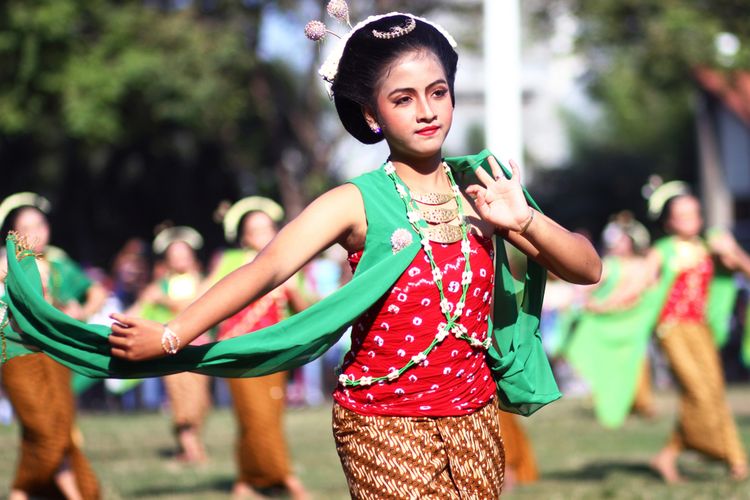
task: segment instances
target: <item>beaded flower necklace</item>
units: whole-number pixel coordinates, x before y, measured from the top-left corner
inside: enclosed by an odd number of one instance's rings
[[[383,167],[385,172],[393,182],[396,190],[403,202],[407,212],[407,218],[415,232],[419,235],[421,244],[430,264],[434,282],[439,291],[441,310],[447,321],[439,323],[435,336],[426,349],[415,355],[400,369],[394,369],[386,375],[377,377],[366,376],[358,379],[351,379],[345,374],[339,375],[339,382],[345,387],[368,386],[376,382],[396,380],[407,370],[424,362],[431,351],[451,333],[459,339],[466,341],[473,347],[489,348],[491,341],[490,335],[483,341],[468,335],[468,330],[459,321],[462,314],[466,298],[473,276],[470,264],[470,244],[468,240],[468,231],[464,216],[463,205],[460,190],[453,177],[450,167],[446,163],[441,164],[448,177],[458,209],[458,216],[461,233],[461,251],[464,257],[465,263],[461,284],[462,292],[460,300],[453,306],[445,297],[442,279],[442,273],[435,262],[429,237],[429,226],[422,216],[408,189],[396,173],[394,165],[389,160]]]

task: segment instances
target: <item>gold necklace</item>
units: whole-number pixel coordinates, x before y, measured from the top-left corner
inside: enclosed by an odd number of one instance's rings
[[[452,209],[438,208],[431,208],[427,209],[420,209],[420,213],[425,221],[432,224],[446,223],[451,221],[458,217],[458,212],[457,208]]]
[[[463,235],[462,234],[461,226],[452,224],[440,223],[442,224],[430,225],[424,230],[429,240],[438,243],[444,244],[453,243],[461,240]]]
[[[451,193],[438,193],[434,192],[422,193],[418,193],[411,191],[410,193],[411,199],[419,203],[429,205],[441,205],[446,203],[455,199],[455,195]]]

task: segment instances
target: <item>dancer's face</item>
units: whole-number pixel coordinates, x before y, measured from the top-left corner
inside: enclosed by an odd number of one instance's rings
[[[668,217],[666,221],[667,229],[670,233],[680,237],[689,238],[697,236],[701,231],[703,224],[703,220],[699,201],[694,196],[680,196],[670,202]]]
[[[628,257],[633,255],[634,251],[633,244],[631,239],[625,232],[621,232],[609,250],[608,254],[623,257]]]
[[[166,264],[170,270],[175,273],[186,273],[195,270],[197,266],[197,262],[194,250],[185,241],[175,241],[169,245],[165,253]]]
[[[249,248],[258,251],[262,250],[275,236],[277,232],[276,226],[273,220],[264,212],[257,211],[249,213],[244,219],[242,226],[242,247]]]
[[[445,72],[439,60],[431,51],[419,51],[407,53],[393,63],[386,71],[377,87],[375,98],[375,110],[365,109],[365,115],[369,123],[377,123],[381,128],[385,138],[390,146],[392,159],[404,161],[413,158],[418,159],[429,158],[440,153],[442,145],[451,127],[453,114],[453,105]]]
[[[39,253],[43,252],[49,242],[49,226],[45,217],[38,209],[31,207],[21,208],[15,219],[14,226],[14,230],[24,236],[33,247],[33,251]]]

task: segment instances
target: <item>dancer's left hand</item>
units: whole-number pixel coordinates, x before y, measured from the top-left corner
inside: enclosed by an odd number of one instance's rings
[[[111,346],[111,354],[116,357],[132,361],[138,361],[165,356],[161,341],[164,330],[164,325],[158,322],[115,313],[109,316],[115,321],[110,328],[112,332],[109,337],[109,342]]]
[[[483,186],[473,184],[466,189],[467,193],[475,199],[476,208],[483,219],[492,223],[501,230],[508,230],[518,232],[522,230],[524,223],[528,221],[531,213],[523,192],[520,181],[520,170],[514,161],[510,161],[512,177],[507,179],[495,158],[490,156],[488,160],[494,175],[490,176],[483,168],[476,169],[476,175]]]

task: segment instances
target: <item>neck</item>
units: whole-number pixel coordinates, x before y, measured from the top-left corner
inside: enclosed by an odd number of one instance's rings
[[[410,189],[421,192],[446,192],[450,191],[450,183],[442,168],[442,158],[439,152],[432,157],[421,159],[400,159],[393,155],[390,160],[394,166],[398,175],[401,179]]]

